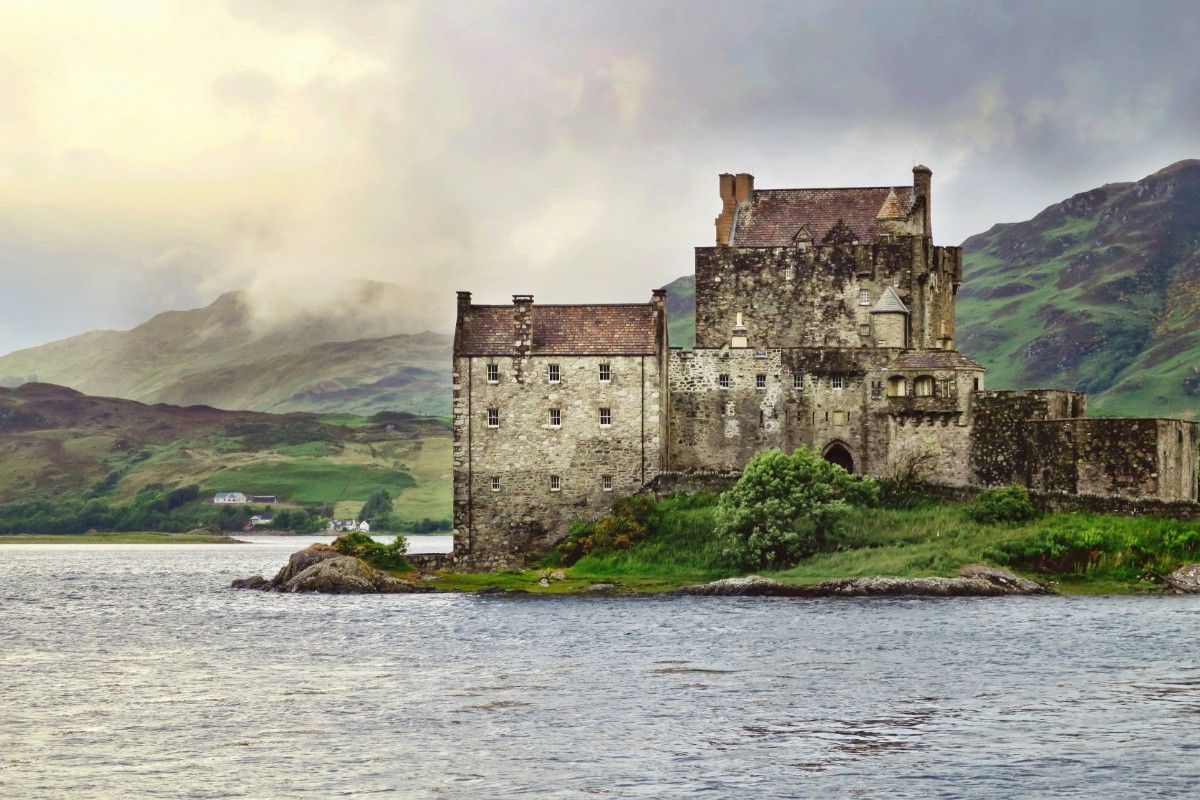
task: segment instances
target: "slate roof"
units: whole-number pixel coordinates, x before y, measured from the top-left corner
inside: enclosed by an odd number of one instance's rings
[[[758,247],[794,246],[796,234],[802,226],[808,230],[814,243],[820,244],[828,232],[841,220],[849,227],[858,241],[869,242],[878,230],[878,217],[891,192],[895,192],[902,215],[907,215],[913,204],[913,186],[885,187],[838,188],[755,189],[751,203],[739,208],[734,221],[731,246]]]
[[[533,320],[533,355],[653,355],[657,352],[654,307],[648,304],[552,305],[533,304],[531,308]],[[458,353],[464,355],[509,355],[515,352],[514,306],[471,305],[458,345]]]
[[[965,369],[978,370],[985,370],[980,364],[958,351],[940,350],[911,350],[901,354],[888,365],[888,369],[901,370]]]
[[[896,313],[894,312],[908,313],[909,311],[893,287],[888,286],[872,309],[870,313]]]

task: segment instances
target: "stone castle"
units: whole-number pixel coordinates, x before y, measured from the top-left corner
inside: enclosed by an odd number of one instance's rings
[[[852,472],[880,476],[919,462],[927,481],[952,487],[1022,484],[1037,492],[1175,503],[1196,501],[1196,426],[1187,420],[1087,418],[1085,395],[1065,390],[987,391],[984,368],[955,349],[955,297],[962,278],[962,248],[933,245],[931,222],[931,170],[917,166],[910,185],[859,188],[756,189],[751,174],[721,175],[715,246],[695,248],[695,348],[672,348],[668,339],[665,290],[655,290],[646,304],[537,305],[531,295],[514,295],[512,305],[476,305],[468,292],[459,292],[453,358],[454,564],[479,569],[518,566],[562,537],[571,521],[599,516],[618,497],[656,486],[686,486],[707,476],[735,474],[760,449],[810,447]]]

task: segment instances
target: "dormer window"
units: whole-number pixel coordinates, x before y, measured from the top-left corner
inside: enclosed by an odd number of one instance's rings
[[[499,381],[499,365],[494,363],[489,363],[486,368],[487,380],[488,384],[497,384]]]

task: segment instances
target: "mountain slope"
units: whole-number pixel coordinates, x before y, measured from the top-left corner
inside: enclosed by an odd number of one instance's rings
[[[1049,207],[1027,222],[999,225],[964,242],[964,279],[958,301],[959,347],[989,367],[989,385],[995,388],[1042,386],[1073,388],[1089,392],[1092,411],[1109,414],[1192,416],[1196,408],[1200,338],[1200,160],[1177,163],[1134,183],[1115,183],[1085,192]]]
[[[226,293],[205,308],[163,313],[129,331],[95,331],[0,357],[0,385],[16,385],[33,379],[72,387],[88,394],[122,397],[147,402],[167,402],[272,411],[331,410],[366,413],[382,410],[401,410],[422,414],[448,414],[451,337],[432,333],[400,334],[394,329],[404,317],[404,293],[389,284],[359,282],[325,314],[288,315],[286,324],[257,324],[243,292]]]

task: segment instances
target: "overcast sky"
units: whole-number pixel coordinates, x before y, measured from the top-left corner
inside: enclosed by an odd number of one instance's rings
[[[0,353],[93,328],[130,327],[162,309],[197,306],[232,288],[250,289],[265,324],[301,305],[337,304],[337,287],[360,276],[399,283],[412,293],[410,328],[451,329],[454,289],[471,289],[480,302],[502,302],[518,291],[545,301],[641,301],[655,287],[692,270],[692,247],[712,243],[719,171],[749,171],[759,187],[907,184],[915,161],[933,168],[935,239],[951,245],[998,222],[1025,219],[1050,203],[1105,182],[1136,179],[1182,158],[1200,157],[1200,19],[1195,3],[688,3],[262,2],[122,2],[59,4],[1,0],[0,33]]]

